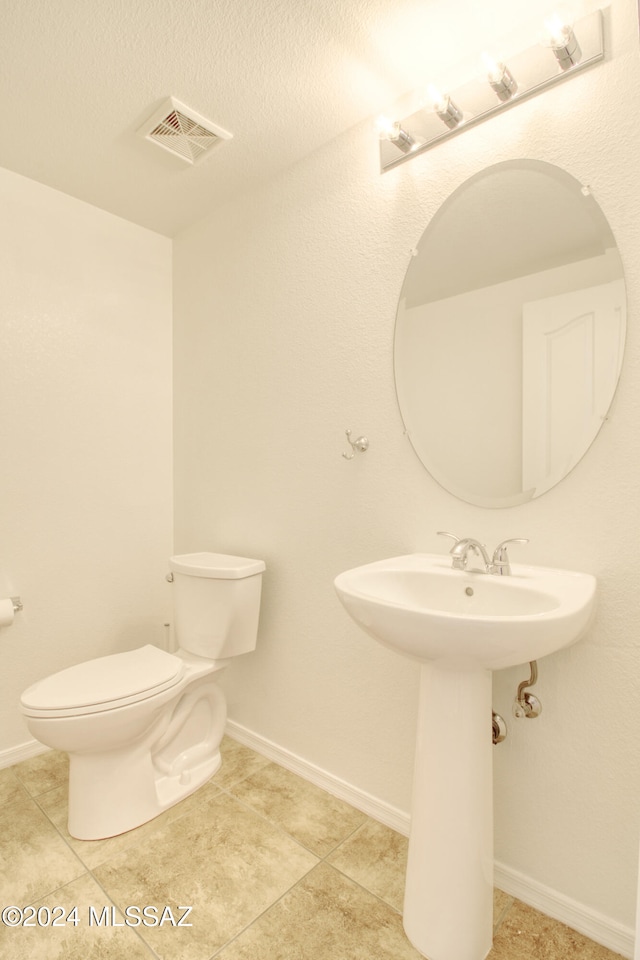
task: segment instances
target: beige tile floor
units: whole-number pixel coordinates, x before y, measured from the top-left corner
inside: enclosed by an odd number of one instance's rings
[[[407,840],[309,783],[225,737],[221,771],[193,795],[152,822],[119,837],[87,843],[70,838],[66,829],[67,756],[51,752],[0,771],[0,906],[32,907],[23,915],[36,925],[13,927],[0,923],[0,956],[12,960],[211,960],[420,960],[403,934],[401,915]],[[619,956],[496,890],[494,946],[488,960],[614,960]],[[126,907],[153,907],[146,917],[132,909],[125,923]],[[193,908],[184,921],[192,926],[178,925],[187,907]]]

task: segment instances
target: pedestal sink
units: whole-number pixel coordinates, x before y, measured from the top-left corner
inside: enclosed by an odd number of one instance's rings
[[[452,569],[449,556],[415,554],[375,562],[344,572],[334,580],[338,597],[355,622],[379,643],[420,662],[420,695],[410,837],[404,908],[404,928],[411,943],[429,960],[484,960],[492,947],[493,876],[493,823],[491,709],[491,671],[535,660],[574,643],[587,628],[595,603],[596,579],[588,574],[514,564],[509,576],[494,576],[481,572]]]

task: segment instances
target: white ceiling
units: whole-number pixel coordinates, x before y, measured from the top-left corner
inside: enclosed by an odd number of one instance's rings
[[[56,0],[2,0],[0,11],[0,84],[2,88],[2,123],[0,129],[0,165],[171,237],[236,193],[256,185],[363,120],[374,117],[412,88],[446,76],[448,67],[515,31],[547,8],[549,0],[331,0]],[[231,141],[219,144],[203,162],[193,167],[135,134],[138,127],[170,95],[235,135]]]

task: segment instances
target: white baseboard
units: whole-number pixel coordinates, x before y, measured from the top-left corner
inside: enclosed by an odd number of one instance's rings
[[[494,866],[494,882],[499,889],[546,915],[558,920],[587,937],[630,960],[634,957],[634,930],[623,925],[497,861]],[[348,803],[380,822],[406,836],[409,834],[410,818],[409,814],[385,803],[233,721],[227,721],[226,733],[232,738]]]
[[[8,767],[41,754],[49,751],[49,748],[35,740],[31,740],[0,752],[0,769]]]
[[[225,731],[227,735],[310,782],[403,835],[408,836],[410,820],[409,814],[385,803],[272,742],[258,735],[239,724],[228,720]]]
[[[564,895],[497,861],[494,866],[494,882],[498,888],[543,913],[556,919],[600,944],[630,959],[634,957],[634,930]]]

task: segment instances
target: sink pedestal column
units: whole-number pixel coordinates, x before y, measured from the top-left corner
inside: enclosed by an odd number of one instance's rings
[[[491,710],[492,706],[492,672],[477,668],[465,670],[430,662],[421,664],[420,698],[409,849],[404,908],[404,930],[415,948],[430,960],[483,960],[492,948],[493,921],[493,823]]]

